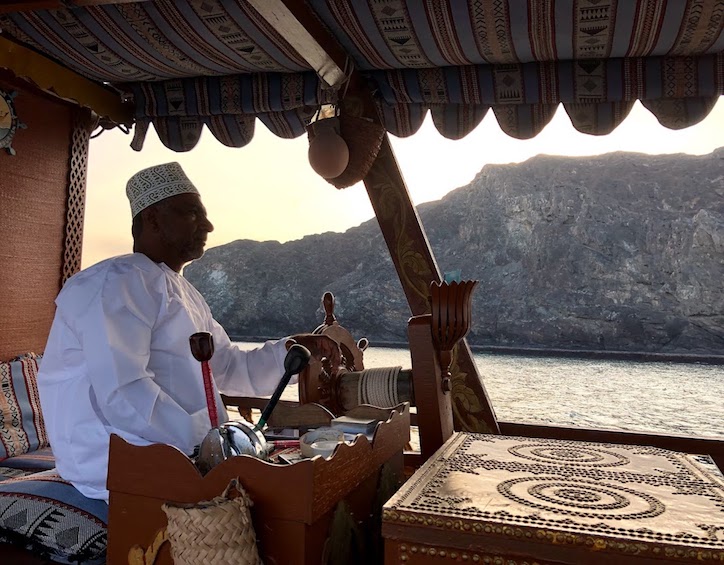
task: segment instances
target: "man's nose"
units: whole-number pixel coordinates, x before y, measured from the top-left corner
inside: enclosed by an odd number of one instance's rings
[[[205,231],[210,233],[214,231],[214,226],[211,222],[207,217],[204,217],[202,225],[202,227]]]

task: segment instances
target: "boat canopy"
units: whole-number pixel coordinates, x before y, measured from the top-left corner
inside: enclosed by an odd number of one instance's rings
[[[140,150],[149,125],[153,124],[162,142],[173,151],[187,151],[195,146],[205,125],[222,144],[240,148],[252,139],[256,117],[279,137],[292,138],[304,134],[306,125],[322,104],[336,104],[344,97],[352,74],[370,88],[383,127],[395,136],[412,136],[429,113],[441,135],[457,140],[473,130],[491,108],[504,132],[521,140],[539,134],[562,103],[577,131],[603,136],[618,126],[638,99],[667,128],[679,129],[704,119],[724,92],[724,4],[719,0],[315,0],[300,2],[275,0],[37,1],[7,1],[0,9],[1,36],[14,46],[25,47],[99,85],[105,85],[133,104],[134,148]],[[33,79],[32,64],[28,68],[23,77]],[[0,45],[7,59],[7,43]]]

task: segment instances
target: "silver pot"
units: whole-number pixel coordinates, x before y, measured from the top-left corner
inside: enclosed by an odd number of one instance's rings
[[[271,449],[261,431],[293,374],[298,374],[308,364],[310,357],[310,351],[298,344],[294,344],[288,351],[284,361],[285,372],[269,402],[262,413],[258,425],[254,426],[246,421],[230,421],[213,428],[209,431],[199,446],[198,453],[194,459],[196,466],[204,475],[217,465],[230,457],[241,455],[248,455],[262,459],[268,459]],[[211,352],[213,352],[213,341],[211,341]],[[210,339],[207,335],[203,335],[206,340]],[[212,355],[205,356],[207,361]]]
[[[267,459],[270,452],[270,447],[262,433],[249,423],[241,421],[230,421],[210,430],[200,444],[198,454],[195,460],[196,465],[204,475],[217,465],[230,457],[241,455],[248,455],[262,459]]]

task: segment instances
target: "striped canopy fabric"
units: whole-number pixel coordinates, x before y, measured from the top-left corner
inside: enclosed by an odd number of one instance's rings
[[[472,131],[491,108],[504,132],[521,139],[537,135],[562,103],[576,129],[589,134],[609,134],[624,118],[638,99],[668,128],[688,127],[704,118],[724,91],[724,0],[310,0],[306,3],[349,56],[351,64],[373,84],[380,117],[387,130],[398,136],[411,135],[419,128],[429,110],[440,133],[455,140]],[[137,127],[133,145],[139,150],[149,124],[153,123],[165,145],[180,152],[195,146],[204,125],[225,145],[240,147],[251,139],[256,116],[275,134],[288,138],[304,134],[306,123],[321,104],[335,102],[340,92],[326,89],[301,56],[244,0],[157,0],[62,9],[17,12],[0,17],[2,32],[93,80],[110,83],[135,99]]]

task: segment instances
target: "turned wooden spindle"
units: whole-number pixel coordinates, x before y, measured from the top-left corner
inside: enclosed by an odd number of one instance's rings
[[[213,355],[214,351],[214,345],[212,333],[206,332],[198,332],[190,336],[189,340],[191,352],[194,358],[201,363],[203,380],[207,406],[210,420],[211,428],[215,428],[219,426],[217,408],[214,396],[214,390],[211,370],[209,362]]]
[[[447,393],[451,391],[451,378],[450,367],[452,363],[452,352],[458,343],[469,332],[472,313],[472,293],[479,281],[471,281],[431,283],[430,287],[431,321],[431,329],[433,341],[439,358],[440,366],[443,375],[441,384],[443,392]]]
[[[335,300],[333,294],[330,292],[325,292],[322,301],[325,312],[325,319],[324,324],[329,326],[337,321],[336,317],[334,314]]]

